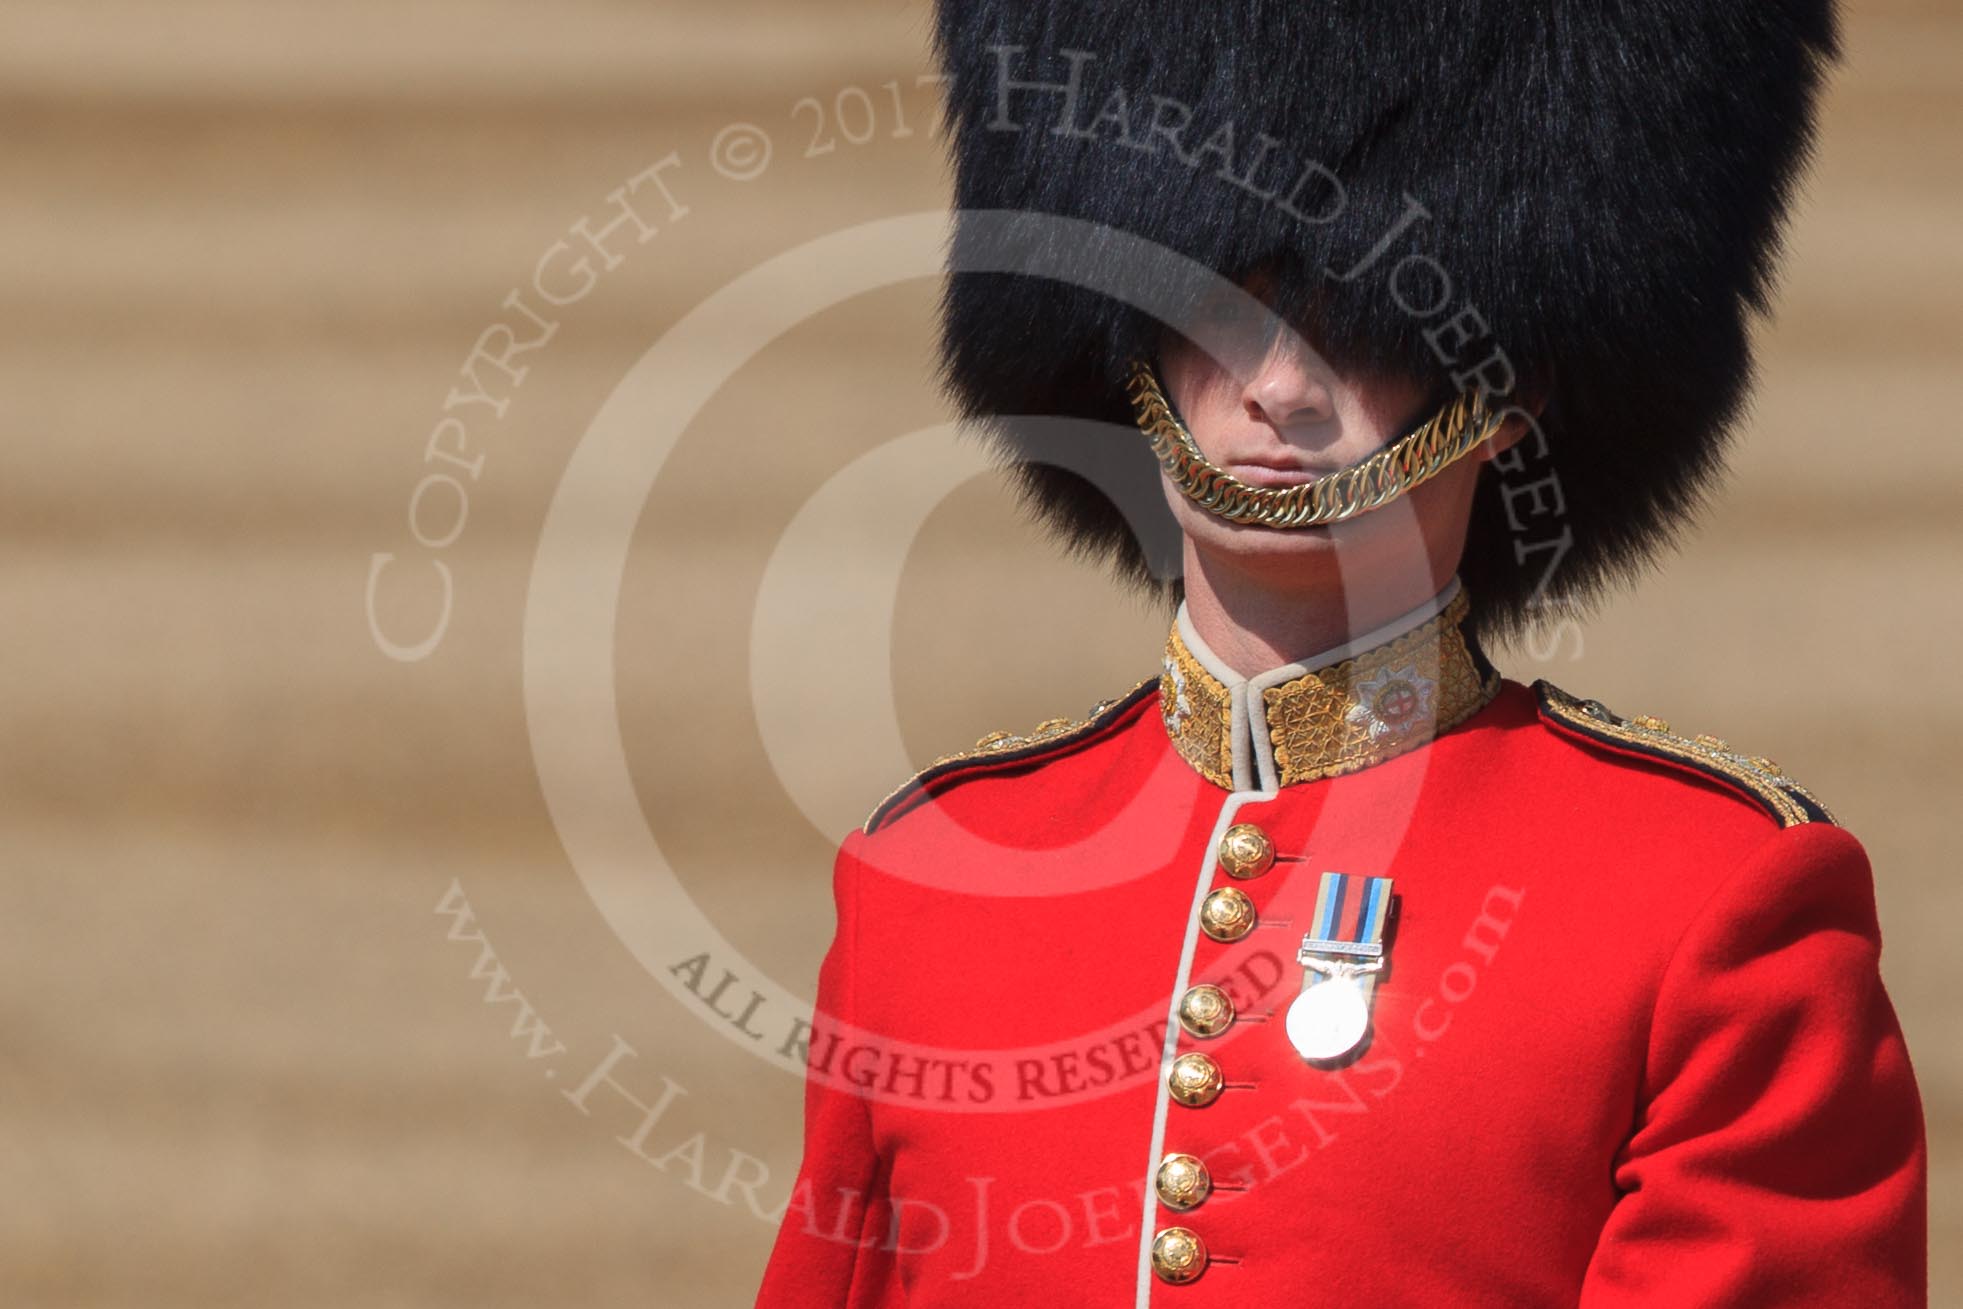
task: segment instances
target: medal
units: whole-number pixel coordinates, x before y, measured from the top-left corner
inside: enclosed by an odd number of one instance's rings
[[[1333,1059],[1346,1053],[1359,1043],[1368,1027],[1369,1009],[1360,986],[1352,978],[1338,978],[1305,988],[1291,1005],[1286,1016],[1286,1032],[1293,1046],[1304,1058],[1316,1060]]]
[[[1391,879],[1323,873],[1311,930],[1305,937],[1297,960],[1305,967],[1303,989],[1287,1010],[1285,1028],[1291,1044],[1305,1060],[1320,1061],[1339,1059],[1357,1048],[1368,1032],[1374,983],[1384,964],[1383,931],[1391,903]]]

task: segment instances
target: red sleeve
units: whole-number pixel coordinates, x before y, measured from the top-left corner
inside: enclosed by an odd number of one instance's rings
[[[758,1309],[857,1309],[885,1304],[897,1289],[891,1276],[892,1256],[886,1251],[890,1210],[886,1197],[886,1169],[873,1140],[867,1099],[849,1086],[814,1074],[805,1081],[803,1159],[757,1296]],[[860,1023],[854,985],[860,864],[854,853],[860,835],[854,832],[841,844],[832,876],[837,928],[819,975],[811,1041],[812,1065],[836,1071],[843,1062],[843,1048],[869,1034],[854,1035]]]
[[[1926,1305],[1926,1146],[1921,1105],[1899,1025],[1878,973],[1879,935],[1869,863],[1859,842],[1836,826],[1807,824],[1780,831],[1714,891],[1680,940],[1659,987],[1635,1132],[1616,1160],[1614,1179],[1620,1194],[1592,1259],[1580,1299],[1584,1306]]]

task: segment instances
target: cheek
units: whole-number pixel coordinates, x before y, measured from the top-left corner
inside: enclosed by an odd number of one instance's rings
[[[1158,368],[1162,387],[1174,410],[1185,424],[1203,453],[1210,458],[1216,453],[1213,435],[1237,413],[1239,388],[1232,377],[1208,356],[1189,345],[1183,345],[1163,356]]]
[[[1346,390],[1344,394],[1353,407],[1350,412],[1343,415],[1346,424],[1370,436],[1367,449],[1357,457],[1362,458],[1404,436],[1419,424],[1431,418],[1437,410],[1426,406],[1427,392],[1421,387],[1400,379],[1381,379]]]
[[[1469,523],[1471,503],[1482,463],[1468,457],[1458,461],[1408,495],[1416,521],[1423,524],[1424,533],[1436,546],[1462,542]]]

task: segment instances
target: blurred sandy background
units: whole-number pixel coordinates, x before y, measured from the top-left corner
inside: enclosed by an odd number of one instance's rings
[[[798,1157],[798,1083],[710,1032],[629,955],[582,888],[545,812],[528,742],[520,673],[525,584],[547,504],[584,427],[642,351],[712,289],[786,248],[861,221],[945,206],[921,4],[346,3],[14,1],[0,7],[0,351],[5,859],[0,900],[0,1303],[68,1306],[747,1304],[773,1231],[717,1184],[738,1151],[770,1172],[760,1193],[780,1204]],[[1963,405],[1963,150],[1963,12],[1900,0],[1854,8],[1850,63],[1836,85],[1734,489],[1667,572],[1590,623],[1581,649],[1502,665],[1770,753],[1825,797],[1874,854],[1887,944],[1883,968],[1913,1043],[1932,1132],[1936,1301],[1963,1304],[1963,988],[1955,859],[1963,448],[1951,429]],[[747,677],[752,607],[771,545],[801,504],[850,458],[947,415],[929,386],[932,284],[916,281],[831,308],[750,358],[677,448],[634,535],[617,643],[621,719],[641,804],[691,893],[737,947],[791,987],[807,984],[828,937],[831,841],[787,799],[760,740]],[[941,504],[905,565],[891,645],[898,710],[914,760],[1113,695],[1156,667],[1162,621],[1039,543],[985,479]],[[472,417],[468,520],[441,552],[417,547],[407,521],[429,438],[474,343],[570,226],[671,151],[687,216],[662,228],[568,307],[498,418]],[[585,1117],[560,1094],[620,1036],[639,1052],[626,1078],[652,1099],[666,1076],[682,1089],[644,1163],[616,1141],[635,1116],[602,1090]],[[533,1061],[440,902],[457,886],[508,976],[569,1053]],[[375,611],[395,640],[426,636],[437,610],[432,556],[453,570],[454,613],[428,659],[392,662],[373,639],[363,590],[376,552],[398,554]],[[860,814],[901,778],[837,740],[813,740],[845,813]],[[712,138],[736,120],[763,127],[775,153],[753,181],[730,181],[707,163]],[[811,666],[812,697],[861,680],[850,667]],[[736,509],[719,491],[732,475],[754,490]]]

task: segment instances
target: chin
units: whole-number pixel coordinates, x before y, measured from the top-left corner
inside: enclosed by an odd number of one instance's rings
[[[1187,533],[1197,544],[1214,553],[1255,558],[1309,557],[1332,554],[1341,548],[1340,528],[1328,526],[1286,529],[1234,523],[1210,517],[1199,523],[1187,525]]]
[[[1212,562],[1261,579],[1283,590],[1385,584],[1402,577],[1429,576],[1432,563],[1418,516],[1391,506],[1343,523],[1319,527],[1280,529],[1226,521],[1186,505],[1175,510],[1192,548]]]
[[[1233,523],[1210,517],[1201,522],[1184,524],[1191,547],[1214,565],[1223,565],[1239,573],[1259,576],[1264,582],[1282,589],[1325,586],[1341,577],[1344,551],[1334,528],[1318,527],[1285,530]]]

